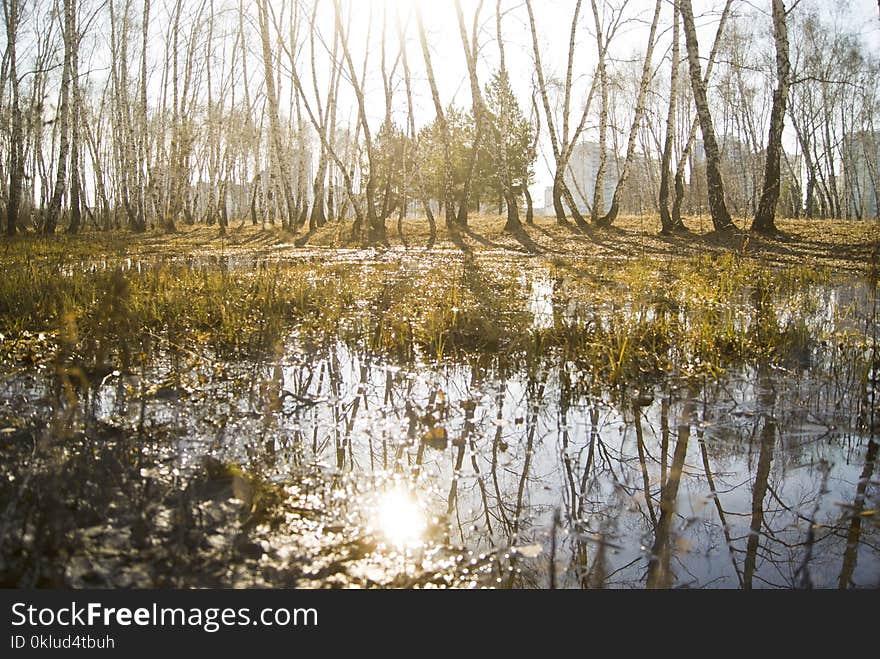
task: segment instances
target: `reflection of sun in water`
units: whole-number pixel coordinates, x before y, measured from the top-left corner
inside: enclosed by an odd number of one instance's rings
[[[381,494],[377,503],[376,514],[376,522],[379,530],[385,537],[389,543],[397,548],[415,548],[423,544],[423,536],[427,526],[424,511],[412,493],[402,486],[398,485]]]

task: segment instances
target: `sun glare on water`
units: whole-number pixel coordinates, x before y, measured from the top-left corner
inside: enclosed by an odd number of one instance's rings
[[[376,514],[376,522],[378,529],[385,538],[389,544],[399,549],[408,548],[417,548],[423,544],[425,531],[427,526],[425,512],[414,495],[404,487],[399,485],[381,494],[377,503]]]

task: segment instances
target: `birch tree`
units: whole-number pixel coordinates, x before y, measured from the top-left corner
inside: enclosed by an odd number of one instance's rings
[[[724,188],[720,168],[720,157],[707,96],[706,85],[703,79],[699,58],[699,48],[691,0],[680,0],[680,11],[683,23],[691,83],[696,108],[699,119],[706,155],[707,185],[710,209],[715,230],[725,230],[734,227],[726,206],[724,195]]]
[[[671,220],[674,226],[679,229],[685,228],[681,218],[681,208],[685,193],[684,184],[684,173],[687,162],[690,156],[700,122],[699,114],[695,114],[691,122],[689,131],[684,141],[684,145],[677,162],[674,180],[674,194],[671,209]],[[726,0],[718,24],[712,47],[707,61],[706,70],[703,77],[703,84],[707,86],[721,45],[726,25],[730,15],[733,0]],[[681,9],[679,5],[679,16],[681,16]]]
[[[790,71],[788,35],[786,21],[786,11],[783,0],[771,0],[776,62],[777,87],[774,91],[764,173],[763,189],[757,211],[751,229],[763,233],[772,234],[776,232],[775,219],[776,208],[780,192],[780,165],[785,114],[788,98]]]
[[[436,122],[440,132],[443,151],[444,169],[444,181],[443,202],[445,210],[446,226],[451,229],[457,221],[455,211],[450,143],[450,134],[445,112],[440,98],[424,25],[424,21],[420,5],[416,3],[416,18],[420,43],[429,84],[436,117]]]
[[[635,153],[636,140],[645,109],[645,99],[648,86],[651,80],[651,67],[659,19],[663,0],[657,0],[650,28],[645,56],[635,106],[633,121],[629,134],[626,153],[623,167],[619,174],[612,200],[608,213],[601,217],[597,223],[601,226],[610,226],[615,220],[619,214],[621,199],[621,195],[629,175]],[[594,218],[597,210],[594,204]],[[598,184],[595,189],[600,190]]]
[[[297,217],[291,187],[291,176],[287,161],[287,154],[282,133],[273,62],[273,51],[270,43],[269,22],[270,9],[267,0],[260,0],[258,7],[258,13],[265,87],[268,109],[268,113],[273,169],[277,177],[276,188],[282,196],[283,211],[282,222],[282,227],[292,229]]]
[[[565,180],[565,176],[572,153],[584,130],[598,82],[601,76],[597,73],[592,79],[579,122],[571,133],[571,116],[572,84],[578,21],[582,2],[578,0],[575,7],[570,27],[569,34],[566,74],[563,86],[563,98],[561,114],[561,123],[555,119],[550,100],[549,87],[542,62],[541,53],[533,8],[530,0],[526,0],[538,88],[546,119],[555,165],[553,185],[553,204],[557,222],[564,224],[567,220],[563,199],[568,204],[572,217],[579,228],[586,230],[589,226],[580,213]],[[610,27],[606,32],[601,52],[603,59],[613,38],[622,21],[622,9],[613,16]]]
[[[372,133],[367,116],[364,86],[359,80],[352,56],[348,37],[349,31],[344,30],[341,15],[340,0],[334,0],[336,24],[342,50],[342,55],[348,66],[352,88],[356,98],[358,122],[363,133],[368,164],[364,193],[366,210],[366,216],[369,234],[368,238],[370,242],[386,242],[385,223],[385,218],[379,216],[376,211],[376,175],[378,160],[374,145]],[[369,53],[369,40],[365,47],[364,61],[366,69],[366,59]]]
[[[669,234],[679,226],[681,222],[674,222],[669,210],[669,198],[671,173],[670,169],[675,136],[675,123],[679,78],[680,60],[680,39],[679,0],[674,0],[673,7],[672,42],[670,59],[671,65],[670,88],[667,113],[664,144],[660,163],[661,175],[658,199],[662,233]]]
[[[72,70],[72,61],[76,44],[74,24],[75,7],[74,0],[63,0],[63,36],[64,50],[62,76],[59,94],[58,115],[59,149],[54,190],[43,225],[43,233],[50,234],[55,232],[64,197],[68,190],[68,166],[70,158],[70,135],[72,108],[71,88],[73,75]]]
[[[11,236],[16,233],[24,179],[23,122],[20,93],[20,82],[18,64],[18,31],[23,13],[20,0],[3,0],[3,15],[6,30],[8,78],[11,90],[10,97],[10,132],[8,162],[9,185],[7,194],[6,233]]]
[[[436,221],[428,199],[422,170],[414,156],[420,149],[416,127],[412,86],[412,78],[407,54],[405,29],[398,13],[397,18],[397,27],[398,39],[401,45],[401,61],[403,70],[405,91],[407,102],[407,111],[410,147],[404,154],[404,166],[412,165],[414,185],[423,207],[425,215],[429,225],[428,247],[432,247],[436,239]]]

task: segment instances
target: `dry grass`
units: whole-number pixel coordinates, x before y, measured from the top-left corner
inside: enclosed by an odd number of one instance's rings
[[[468,229],[452,234],[439,222],[434,248],[455,248],[476,252],[490,250],[555,258],[591,259],[595,258],[628,259],[643,256],[671,259],[733,250],[763,260],[769,265],[808,265],[825,266],[837,270],[864,270],[874,257],[880,243],[880,223],[873,221],[813,220],[781,220],[777,223],[782,235],[774,240],[744,231],[722,234],[712,231],[709,217],[692,218],[688,223],[691,233],[666,236],[659,235],[659,220],[653,216],[623,217],[611,229],[594,229],[584,234],[572,226],[560,226],[553,217],[540,217],[518,234],[503,232],[504,219],[497,216],[476,216],[471,218]],[[332,224],[310,236],[309,244],[327,246],[351,246],[347,228]],[[409,247],[424,247],[430,238],[427,222],[420,218],[404,220],[403,237]],[[403,245],[395,223],[388,222],[388,240],[393,247]],[[738,221],[739,227],[748,227],[748,219]]]
[[[585,234],[570,226],[559,225],[553,217],[538,217],[533,225],[514,235],[503,231],[503,217],[481,215],[470,218],[468,228],[451,232],[439,221],[435,238],[431,243],[428,223],[422,218],[404,219],[402,237],[398,231],[396,220],[388,220],[388,246],[398,248],[422,249],[426,247],[527,256],[542,256],[549,259],[591,259],[627,260],[639,257],[669,259],[732,251],[757,258],[769,265],[814,265],[841,271],[863,271],[876,261],[880,245],[880,224],[876,221],[778,219],[777,225],[784,235],[771,239],[744,231],[721,234],[712,232],[709,217],[690,218],[687,223],[692,232],[668,236],[659,235],[659,221],[654,216],[622,217],[611,229],[591,229]],[[110,233],[88,232],[74,237],[59,236],[46,241],[27,235],[0,241],[0,261],[32,254],[36,257],[58,256],[71,257],[111,256],[206,255],[253,252],[282,255],[303,248],[358,248],[362,244],[351,239],[351,223],[330,223],[312,234],[292,234],[274,226],[233,225],[225,236],[220,236],[217,227],[182,225],[174,235],[155,230],[140,235],[122,231]],[[740,218],[738,225],[746,227],[749,220]]]

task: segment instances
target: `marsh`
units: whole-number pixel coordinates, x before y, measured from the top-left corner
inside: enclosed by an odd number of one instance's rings
[[[542,252],[530,254],[511,245],[490,249],[471,236],[468,248],[359,250],[321,247],[202,243],[199,231],[179,237],[180,247],[156,253],[147,237],[94,254],[75,239],[62,250],[28,238],[4,256],[0,449],[2,580],[8,586],[122,587],[197,586],[272,587],[730,588],[877,587],[880,576],[877,516],[878,312],[876,267],[814,254],[814,263],[774,261],[758,245],[699,249],[671,258],[649,254],[629,234],[593,239],[593,249],[628,243],[633,254],[616,257],[550,252],[537,227],[531,233]]]

